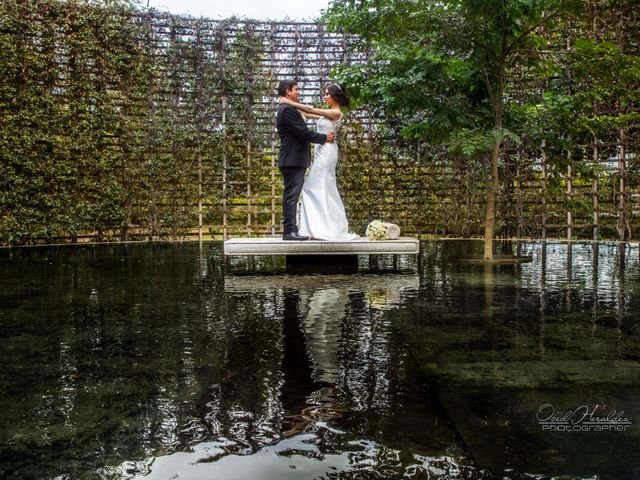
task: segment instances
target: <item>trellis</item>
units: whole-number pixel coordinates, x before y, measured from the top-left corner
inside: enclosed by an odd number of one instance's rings
[[[291,77],[301,82],[303,102],[316,104],[333,68],[342,62],[360,62],[367,58],[367,49],[353,38],[329,32],[323,24],[237,20],[216,21],[163,14],[47,1],[22,4],[7,2],[2,13],[16,21],[2,28],[12,43],[12,54],[23,57],[22,65],[7,63],[2,71],[2,107],[7,138],[1,151],[9,176],[2,183],[3,200],[0,233],[2,241],[16,243],[65,237],[72,240],[221,238],[243,235],[277,235],[280,231],[281,180],[276,166],[278,141],[274,126],[277,80]],[[369,220],[380,218],[400,224],[406,233],[427,236],[482,236],[485,191],[483,162],[452,156],[442,147],[401,140],[384,120],[365,107],[350,112],[340,136],[339,184],[353,229],[361,234]],[[637,132],[624,131],[583,146],[580,154],[564,160],[567,169],[560,172],[554,159],[567,153],[552,151],[544,145],[507,146],[502,161],[497,235],[505,237],[638,238],[640,184]],[[28,156],[50,164],[50,174],[65,185],[42,201],[40,185],[15,195],[16,186],[35,182],[38,170],[18,171]],[[63,196],[76,201],[63,201],[55,228],[44,228],[54,200]],[[48,113],[50,125],[37,124],[23,112]],[[25,130],[41,140],[34,143],[17,136]],[[19,204],[33,202],[28,214]],[[56,169],[63,163],[69,172],[62,174]],[[18,95],[18,107],[10,102],[11,95]],[[13,92],[8,86],[26,84]]]

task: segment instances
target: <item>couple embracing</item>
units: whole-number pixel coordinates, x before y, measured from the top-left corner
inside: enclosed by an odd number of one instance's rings
[[[338,148],[334,138],[342,123],[341,107],[348,106],[349,100],[343,88],[333,82],[325,90],[323,99],[328,108],[320,109],[299,103],[300,92],[296,81],[284,80],[279,82],[278,91],[280,99],[276,120],[276,127],[281,140],[278,163],[284,181],[283,206],[283,214],[284,240],[302,241],[311,238],[315,240],[346,241],[359,237],[348,232],[348,224],[343,203],[338,192],[335,172],[338,159]],[[307,118],[317,119],[317,131],[309,130],[302,115]],[[306,169],[311,165],[310,143],[317,144],[313,164],[305,180]],[[299,229],[297,225],[297,205],[300,198],[301,203]]]

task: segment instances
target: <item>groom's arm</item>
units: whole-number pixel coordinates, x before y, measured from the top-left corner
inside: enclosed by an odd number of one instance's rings
[[[316,132],[309,129],[299,113],[292,107],[288,108],[284,108],[281,112],[285,124],[291,133],[295,136],[311,143],[323,144],[327,142],[327,135]]]

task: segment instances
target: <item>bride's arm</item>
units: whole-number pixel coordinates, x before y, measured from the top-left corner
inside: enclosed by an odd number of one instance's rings
[[[307,119],[318,119],[322,117],[319,115],[312,114],[310,113],[302,112],[302,115]]]
[[[325,117],[332,121],[336,121],[340,115],[340,110],[336,109],[320,109],[312,107],[308,105],[292,101],[284,97],[280,97],[280,103],[285,103],[291,105],[305,114],[310,114],[318,116],[315,118]]]

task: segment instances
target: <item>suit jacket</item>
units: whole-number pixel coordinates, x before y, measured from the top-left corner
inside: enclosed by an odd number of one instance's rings
[[[291,105],[280,104],[277,111],[276,124],[277,130],[281,140],[278,162],[278,167],[285,166],[307,167],[310,165],[311,155],[310,143],[316,143],[321,144],[326,142],[327,136],[313,131],[308,128],[300,113]]]

